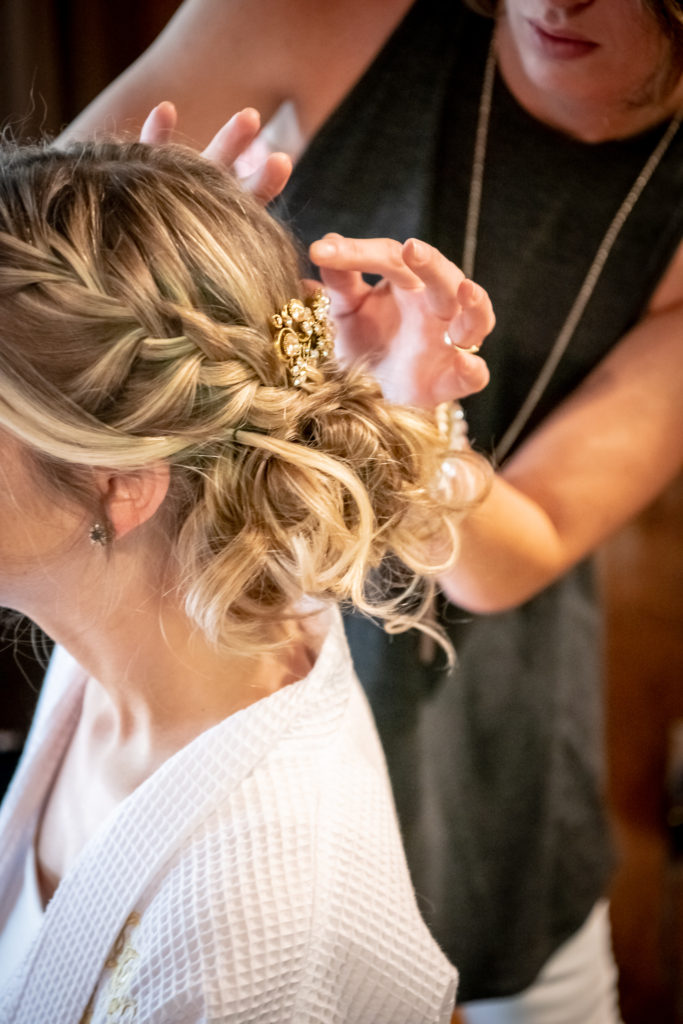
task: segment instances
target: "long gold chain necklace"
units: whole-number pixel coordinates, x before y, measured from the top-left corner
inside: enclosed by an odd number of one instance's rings
[[[641,170],[610,224],[598,248],[566,318],[539,372],[519,410],[508,427],[493,454],[495,464],[499,465],[518,438],[545,391],[572,339],[595,288],[608,257],[627,219],[677,133],[683,115],[677,115],[670,123]],[[464,239],[462,270],[470,279],[474,273],[485,166],[496,66],[495,43],[492,37],[485,67],[479,107]]]

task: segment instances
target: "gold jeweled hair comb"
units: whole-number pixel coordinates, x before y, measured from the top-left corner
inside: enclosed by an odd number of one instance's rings
[[[335,328],[328,314],[331,299],[319,288],[304,300],[292,299],[277,313],[270,318],[271,328],[273,332],[275,349],[279,358],[286,364],[291,385],[299,386],[309,379],[309,370],[331,355],[334,347]]]

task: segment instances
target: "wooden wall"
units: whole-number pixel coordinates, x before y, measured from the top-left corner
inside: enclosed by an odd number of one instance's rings
[[[0,122],[26,137],[41,133],[56,134],[152,41],[177,7],[178,0],[7,0],[0,2]]]
[[[683,479],[679,479],[655,504],[607,544],[601,558],[607,602],[608,647],[607,732],[610,779],[609,795],[619,841],[621,861],[612,889],[612,914],[615,950],[621,968],[621,1001],[625,1024],[682,1024],[683,1014]],[[678,778],[669,778],[675,740],[678,736]]]

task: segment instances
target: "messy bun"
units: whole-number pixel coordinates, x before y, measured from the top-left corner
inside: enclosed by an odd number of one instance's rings
[[[26,444],[56,486],[83,494],[83,469],[101,466],[130,471],[165,460],[172,470],[169,492],[158,515],[169,542],[170,561],[188,613],[215,644],[259,652],[277,640],[276,624],[302,611],[304,597],[348,603],[400,630],[419,619],[433,584],[422,580],[453,561],[457,546],[456,515],[473,497],[455,473],[448,497],[435,486],[444,452],[431,416],[386,403],[375,381],[359,369],[345,370],[329,359],[300,387],[292,387],[272,344],[269,317],[302,289],[296,252],[285,231],[222,171],[181,147],[150,148],[141,144],[87,143],[68,147],[3,148],[0,154],[0,423]],[[385,589],[368,584],[368,573],[390,553],[398,567],[390,600]]]

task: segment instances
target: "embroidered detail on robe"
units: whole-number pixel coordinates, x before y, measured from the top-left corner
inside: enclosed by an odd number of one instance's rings
[[[108,957],[105,962],[105,971],[112,972],[110,977],[103,975],[103,980],[107,988],[108,1001],[106,1007],[106,1024],[133,1024],[137,1019],[137,1001],[130,996],[129,990],[131,981],[140,958],[138,953],[131,943],[131,933],[140,924],[141,916],[134,910],[128,917],[116,940]],[[97,989],[91,997],[80,1024],[91,1024],[97,995]]]

